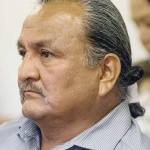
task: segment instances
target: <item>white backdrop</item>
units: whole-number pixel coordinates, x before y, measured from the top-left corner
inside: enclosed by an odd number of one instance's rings
[[[18,67],[21,61],[19,56],[18,55],[16,45],[17,40],[20,33],[22,24],[25,17],[31,10],[35,4],[35,0],[11,0],[7,1],[3,0],[0,0],[0,116],[18,117],[21,113],[21,109],[20,100],[17,84],[17,75]],[[131,41],[131,44],[133,52],[133,58],[134,62],[138,61],[144,58],[147,56],[145,51],[143,47],[140,42],[136,28],[136,27],[131,20],[130,15],[130,13],[129,0],[112,0],[114,3],[118,8],[123,16],[125,20]]]

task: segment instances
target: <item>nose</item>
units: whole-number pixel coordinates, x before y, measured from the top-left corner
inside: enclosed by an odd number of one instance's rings
[[[38,67],[37,61],[35,57],[34,56],[30,56],[26,54],[26,56],[25,56],[21,65],[19,68],[18,73],[18,80],[21,82],[23,82],[27,80],[39,80],[40,77]]]

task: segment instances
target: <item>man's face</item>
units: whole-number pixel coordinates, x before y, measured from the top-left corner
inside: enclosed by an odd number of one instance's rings
[[[21,65],[19,69],[19,73],[18,77],[22,98],[22,107],[23,114],[27,117],[34,119],[43,119],[48,117],[53,118],[65,116],[66,118],[71,116],[72,118],[79,117],[78,112],[79,114],[91,112],[96,107],[99,83],[99,75],[97,69],[91,69],[86,65],[85,60],[85,49],[84,42],[80,39],[83,35],[81,27],[81,8],[76,4],[69,3],[68,5],[48,4],[44,6],[35,14],[27,18],[25,22],[19,39],[18,44],[19,53],[23,56],[23,60]]]
[[[146,0],[131,0],[131,4],[132,16],[135,21],[137,24],[139,28],[140,34],[141,39],[144,45],[149,52],[150,52],[150,2],[149,2]]]

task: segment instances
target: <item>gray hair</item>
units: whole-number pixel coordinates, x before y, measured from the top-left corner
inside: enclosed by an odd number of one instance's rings
[[[83,28],[85,31],[85,37],[89,43],[91,47],[91,48],[87,50],[88,64],[89,66],[94,67],[96,66],[101,59],[109,53],[113,53],[117,55],[119,57],[121,64],[121,71],[120,76],[118,80],[119,86],[120,92],[119,90],[120,98],[122,101],[126,99],[127,95],[127,88],[128,86],[133,84],[134,83],[142,77],[143,73],[142,69],[136,66],[132,67],[131,49],[128,35],[125,23],[124,22],[121,15],[118,10],[110,0],[76,0],[76,2],[80,2],[84,7],[85,5],[85,14],[82,20],[83,22]],[[40,3],[46,3],[50,1],[55,1],[59,2],[64,0],[41,0]]]

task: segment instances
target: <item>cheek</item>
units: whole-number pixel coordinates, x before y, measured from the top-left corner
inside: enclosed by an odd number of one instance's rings
[[[76,86],[75,81],[74,83],[75,77],[75,73],[73,73],[73,71],[66,66],[65,65],[62,65],[58,66],[52,67],[48,70],[47,70],[42,74],[41,79],[44,89],[45,89],[48,100],[48,104],[49,103],[51,107],[55,109],[55,111],[62,111],[67,110],[73,107],[75,100],[73,103],[73,93],[75,92]]]
[[[41,72],[41,81],[46,92],[46,94],[48,98],[48,102],[56,109],[63,110],[72,108],[72,107],[80,105],[82,102],[83,106],[85,102],[93,100],[97,95],[98,91],[97,76],[93,76],[94,74],[87,70],[82,67],[78,67],[81,66],[78,62],[76,65],[70,62],[71,63],[64,63],[57,65],[52,66],[47,69],[47,68]]]
[[[44,87],[48,93],[51,92],[49,93],[53,92],[57,92],[59,90],[66,89],[70,87],[73,81],[73,74],[74,74],[72,70],[68,67],[64,65],[57,65],[59,66],[51,67],[49,68],[51,69],[47,69],[41,73],[41,77],[42,83]]]

